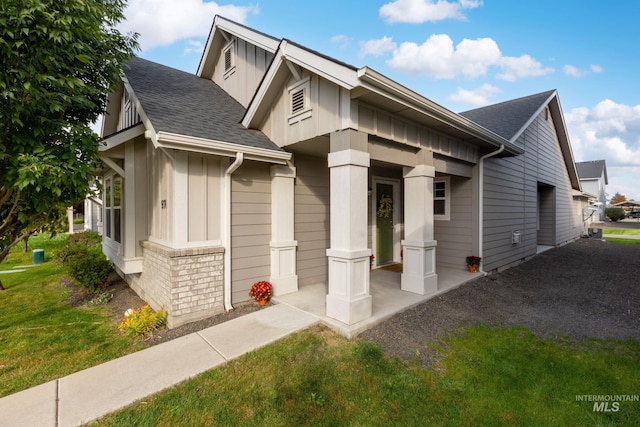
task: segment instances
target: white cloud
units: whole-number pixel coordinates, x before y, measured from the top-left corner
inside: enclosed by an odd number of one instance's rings
[[[572,77],[579,78],[584,77],[587,73],[584,71],[572,65],[567,65],[563,66],[563,71],[565,75]]]
[[[600,67],[602,66],[596,64],[592,64],[590,67],[591,71],[595,73],[600,73],[604,71],[603,67]]]
[[[490,98],[494,95],[501,92],[498,88],[489,84],[485,84],[473,90],[466,90],[461,88],[457,88],[457,92],[449,96],[449,99],[456,102],[473,105],[477,107],[486,105],[490,103]]]
[[[592,108],[576,108],[565,114],[565,118],[576,161],[598,160],[602,159],[606,161],[609,180],[608,193],[612,194],[618,192],[636,200],[640,200],[640,143],[640,105],[632,106],[617,103],[611,100],[605,99]]]
[[[478,77],[486,74],[489,67],[499,62],[501,54],[497,44],[491,38],[486,38],[473,40],[465,39],[454,48],[453,42],[449,36],[444,34],[430,36],[422,45],[411,42],[404,42],[393,52],[393,56],[387,63],[391,68],[411,74],[425,74],[441,79],[451,79],[459,76],[472,77]]]
[[[498,78],[504,80],[512,82],[522,78],[535,77],[543,76],[554,72],[554,68],[543,67],[542,64],[530,56],[525,54],[518,57],[503,57],[500,62],[500,67],[503,71],[503,73],[497,75]]]
[[[482,6],[482,0],[461,0],[457,2],[450,2],[443,0],[396,0],[381,7],[379,11],[380,16],[388,23],[413,23],[434,22],[447,19],[455,19],[466,20],[463,10],[475,8]]]
[[[595,160],[606,157],[612,165],[640,166],[640,105],[630,106],[622,104],[606,99],[591,109],[583,107],[574,109],[565,116],[576,158],[580,160]]]
[[[201,0],[130,0],[124,12],[127,20],[120,25],[120,30],[127,32],[136,32],[140,34],[139,42],[143,51],[158,46],[169,45],[179,40],[207,36],[211,28],[213,17],[217,14],[243,24],[249,14],[255,14],[259,12],[258,6],[219,5],[215,2],[205,2]]]
[[[187,43],[187,47],[185,47],[184,52],[185,54],[189,54],[194,53],[201,54],[204,50],[204,44],[202,41],[196,40],[188,40]]]
[[[333,43],[338,45],[341,49],[345,49],[346,48],[350,45],[352,40],[350,37],[343,35],[338,35],[331,37],[330,41]]]
[[[360,56],[363,57],[369,55],[376,56],[380,56],[397,49],[397,44],[393,42],[392,38],[386,36],[380,39],[370,40],[365,42],[361,42]]]
[[[438,79],[451,79],[459,77],[476,78],[487,75],[490,69],[494,66],[502,71],[495,76],[501,80],[513,81],[523,78],[541,76],[554,72],[552,68],[543,67],[541,63],[528,55],[523,55],[519,57],[511,57],[503,56],[496,42],[492,38],[464,39],[455,46],[451,38],[445,34],[436,34],[429,37],[423,44],[419,45],[413,42],[403,42],[397,49],[393,50],[392,58],[387,61],[388,65],[395,70],[416,75],[428,75]]]

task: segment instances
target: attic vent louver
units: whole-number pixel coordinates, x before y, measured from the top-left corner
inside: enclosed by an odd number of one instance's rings
[[[235,67],[235,60],[234,56],[235,56],[234,42],[232,40],[224,49],[223,53],[224,67],[224,76],[225,78],[234,73]]]
[[[228,71],[230,68],[231,70],[232,62],[231,53],[231,49],[227,49],[225,52],[225,71]]]
[[[293,114],[303,111],[305,107],[304,100],[305,100],[304,93],[304,88],[302,88],[292,93],[291,97],[292,113]]]
[[[311,103],[309,98],[310,94],[310,77],[305,77],[288,88],[288,93],[290,101],[290,114],[288,118],[288,122],[291,126],[293,124],[311,117],[312,110]]]

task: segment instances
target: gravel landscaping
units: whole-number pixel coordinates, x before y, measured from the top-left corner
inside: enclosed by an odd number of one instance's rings
[[[423,365],[429,366],[436,355],[425,350],[424,345],[427,341],[436,340],[463,327],[480,324],[514,326],[520,324],[541,337],[562,337],[574,340],[586,338],[640,339],[640,245],[623,245],[592,238],[584,238],[558,248],[551,249],[516,267],[475,280],[397,315],[360,335],[365,338],[378,342],[391,354],[406,360],[418,358]]]

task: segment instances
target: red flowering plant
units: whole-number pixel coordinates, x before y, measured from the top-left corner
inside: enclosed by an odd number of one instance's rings
[[[253,284],[250,290],[249,295],[259,302],[262,301],[268,301],[272,293],[272,286],[269,282],[265,281],[260,281]]]

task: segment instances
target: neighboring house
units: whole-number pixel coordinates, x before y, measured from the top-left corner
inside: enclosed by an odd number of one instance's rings
[[[90,193],[86,198],[84,202],[84,231],[93,231],[102,234],[102,226],[103,204],[102,199],[98,191],[96,184],[93,181],[90,185]]]
[[[608,180],[605,160],[597,160],[595,161],[578,162],[576,165],[581,185],[584,192],[595,196],[596,200],[599,204],[597,214],[593,216],[600,221],[605,221],[606,195],[606,185],[608,185]]]
[[[371,316],[370,255],[374,255],[373,267],[402,262],[401,289],[423,295],[438,292],[438,271],[448,268],[463,269],[466,255],[480,255],[486,271],[507,267],[535,255],[539,245],[560,245],[581,235],[584,203],[557,94],[555,90],[458,115],[367,67],[355,68],[284,39],[280,40],[217,16],[196,75],[134,57],[125,67],[122,86],[110,96],[103,126],[104,251],[134,290],[155,308],[167,308],[170,327],[209,316],[248,299],[250,284],[263,279],[273,283],[275,296],[292,293],[307,285],[326,283],[326,315],[352,325]]]

